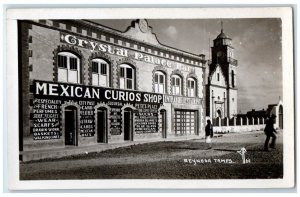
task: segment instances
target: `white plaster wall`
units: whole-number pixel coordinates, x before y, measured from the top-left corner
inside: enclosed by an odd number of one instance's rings
[[[226,85],[224,75],[223,75],[220,67],[218,65],[214,73],[212,74],[211,79],[211,84],[220,86],[224,86],[225,87]],[[219,73],[219,82],[217,77],[218,76]]]

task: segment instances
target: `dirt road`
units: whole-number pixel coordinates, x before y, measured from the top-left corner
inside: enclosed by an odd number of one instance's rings
[[[282,136],[279,132],[276,149],[272,149],[268,152],[263,152],[263,145],[265,136],[261,131],[241,134],[227,134],[213,139],[214,144],[212,149],[208,149],[203,140],[191,140],[171,142],[160,142],[137,145],[110,150],[99,153],[92,153],[57,159],[20,163],[20,176],[21,180],[41,180],[64,179],[98,179],[133,178],[161,179],[186,178],[190,179],[237,178],[279,178],[283,176]],[[243,164],[241,155],[236,152],[243,147],[247,149],[246,158],[247,164]]]

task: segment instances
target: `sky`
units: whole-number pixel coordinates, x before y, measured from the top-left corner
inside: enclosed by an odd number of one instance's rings
[[[281,56],[282,52],[281,43],[281,20],[274,18],[267,18],[263,19],[222,19],[223,23],[223,30],[226,35],[232,39],[232,45],[234,48],[234,59],[238,59],[237,77],[238,99],[238,112],[244,113],[253,109],[259,110],[267,108],[268,104],[274,104],[278,102],[279,98],[282,98],[282,67]],[[212,44],[212,40],[216,38],[221,29],[221,19],[148,19],[148,23],[152,28],[152,32],[155,33],[160,43],[189,52],[196,54],[204,54],[208,60],[210,56],[209,48]],[[123,32],[130,26],[132,20],[94,20],[95,22]]]

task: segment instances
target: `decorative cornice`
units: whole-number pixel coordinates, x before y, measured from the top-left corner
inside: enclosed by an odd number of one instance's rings
[[[125,42],[137,44],[145,48],[149,48],[157,51],[165,51],[164,53],[169,54],[169,57],[174,56],[174,59],[169,58],[170,60],[177,61],[175,57],[177,56],[182,57],[189,60],[195,62],[199,64],[190,64],[185,62],[179,61],[181,63],[187,64],[191,66],[202,67],[199,63],[206,64],[205,55],[202,54],[198,55],[194,54],[174,48],[168,46],[162,45],[161,47],[147,43],[141,41],[133,38],[131,38],[116,30],[110,29],[90,21],[76,20],[45,20],[42,21],[38,20],[27,20],[28,23],[37,25],[52,29],[58,30],[64,32],[71,32],[75,35],[83,36],[84,37],[88,37],[91,39],[97,39],[102,38],[98,35],[108,35],[105,37],[114,37],[122,41],[122,43]],[[76,28],[76,31],[67,29],[66,25],[72,22]],[[84,35],[82,29],[85,29],[85,33]],[[92,36],[94,32],[97,36]],[[114,42],[110,43],[114,45]],[[150,55],[155,55],[154,53]]]

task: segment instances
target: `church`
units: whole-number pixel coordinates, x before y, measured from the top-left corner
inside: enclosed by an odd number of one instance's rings
[[[225,34],[223,30],[223,26],[222,24],[221,33],[213,41],[213,45],[211,48],[211,61],[208,61],[208,65],[207,69],[208,71],[206,89],[206,116],[213,120],[220,118],[230,118],[234,117],[237,113],[237,86],[236,79],[238,62],[234,58],[234,48],[232,45],[232,39]]]

